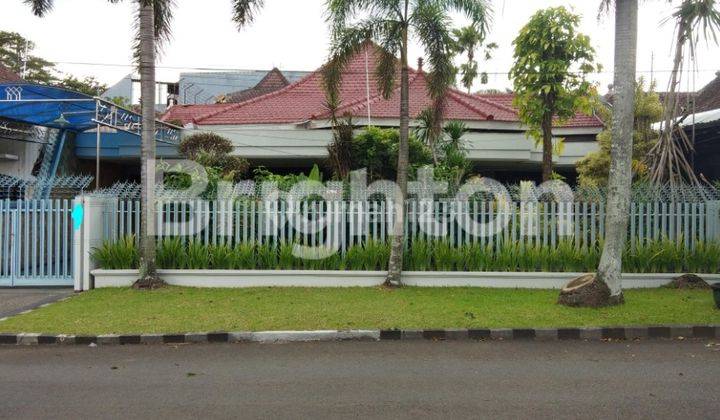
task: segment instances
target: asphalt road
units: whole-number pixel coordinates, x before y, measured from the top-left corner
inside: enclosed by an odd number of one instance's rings
[[[712,342],[647,341],[643,342],[417,342],[254,344],[222,344],[218,345],[0,348],[0,417],[27,418],[109,418],[195,418],[199,417],[286,418],[414,418],[418,417],[503,418],[549,417],[562,418],[720,418],[720,346]]]
[[[43,304],[50,303],[66,297],[73,293],[72,288],[0,288],[0,318],[12,316],[27,310],[34,309]]]

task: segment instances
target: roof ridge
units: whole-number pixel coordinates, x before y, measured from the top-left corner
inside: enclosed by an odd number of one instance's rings
[[[355,111],[361,109],[364,104],[368,102],[368,98],[361,98],[340,107],[339,107],[337,111],[346,110]],[[369,103],[374,104],[380,101],[385,99],[380,91],[374,95],[370,97]],[[409,86],[416,81],[421,73],[417,70],[409,69],[412,74],[411,78],[409,80],[408,86]],[[401,84],[399,84],[393,88],[392,93],[396,92],[401,88]],[[322,117],[329,115],[330,111],[326,111],[326,112],[320,115]]]
[[[214,117],[225,112],[238,109],[242,107],[256,102],[265,99],[276,96],[300,85],[306,82],[311,78],[319,73],[322,67],[315,70],[298,80],[278,90],[249,99],[249,100],[234,104],[225,109],[205,114],[193,119],[193,122],[196,123],[209,118]]]
[[[481,95],[474,95],[465,93],[460,91],[456,89],[453,89],[454,92],[464,97],[475,99],[479,100],[489,105],[491,105],[501,109],[512,113],[518,116],[518,111],[515,109],[496,102],[490,100],[486,98]]]
[[[457,102],[469,109],[479,114],[487,119],[491,117],[494,119],[494,115],[485,113],[478,108],[471,104],[463,98],[458,96],[454,90],[448,90],[448,95]]]

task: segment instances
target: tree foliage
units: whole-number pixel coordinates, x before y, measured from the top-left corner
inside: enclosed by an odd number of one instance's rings
[[[645,162],[649,151],[658,140],[658,132],[652,129],[652,124],[661,118],[663,110],[659,97],[655,90],[654,84],[647,88],[644,79],[640,78],[636,85],[634,114],[633,151],[633,170],[635,178],[642,179],[648,177],[648,168]],[[580,184],[584,186],[594,186],[603,187],[607,186],[608,176],[610,165],[610,152],[612,140],[612,111],[605,111],[603,117],[607,128],[597,136],[599,150],[591,153],[577,163],[577,168]]]
[[[351,146],[351,170],[366,169],[369,180],[389,180],[396,178],[399,146],[399,131],[395,129],[385,129],[374,127],[370,127],[354,135]],[[409,148],[410,166],[409,170],[411,177],[421,167],[433,163],[429,148],[414,136],[412,134],[409,139]]]
[[[12,32],[0,31],[0,64],[8,68],[18,75],[22,75],[24,69],[24,79],[29,82],[44,84],[51,84],[57,81],[54,64],[42,58],[31,54],[35,48],[35,44],[18,33]]]
[[[90,76],[82,79],[77,78],[71,75],[66,75],[58,84],[58,86],[91,96],[97,97],[107,90],[107,85],[96,80],[95,77]]]
[[[221,180],[232,181],[239,181],[247,171],[249,166],[246,160],[238,156],[234,156],[230,154],[234,149],[232,142],[228,139],[213,133],[200,133],[184,138],[178,148],[179,152],[185,157],[196,162],[205,167],[212,183],[214,176]]]
[[[552,172],[552,126],[572,118],[578,111],[591,112],[593,105],[589,99],[594,97],[594,87],[587,79],[588,74],[600,68],[595,61],[595,52],[590,43],[589,37],[577,31],[581,18],[562,7],[556,7],[538,11],[522,29],[514,42],[514,64],[510,73],[516,93],[514,104],[518,108],[521,121],[529,127],[528,135],[543,145],[543,180],[550,179]]]

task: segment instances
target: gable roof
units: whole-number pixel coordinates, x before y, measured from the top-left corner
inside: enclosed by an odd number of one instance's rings
[[[240,103],[281,89],[291,84],[288,80],[278,68],[273,68],[262,78],[258,84],[251,88],[234,92],[227,95],[226,98],[225,103]]]
[[[0,83],[5,82],[20,82],[24,80],[20,77],[20,76],[1,64],[0,65]]]
[[[697,93],[695,108],[696,112],[702,112],[716,109],[720,109],[720,71],[716,73],[716,78],[709,83]]]
[[[312,120],[324,120],[330,118],[320,68],[305,77],[279,90],[238,103],[210,110],[196,109],[192,121],[199,125],[227,125],[300,123]],[[345,69],[339,90],[341,102],[336,115],[350,115],[356,117],[367,117],[369,104],[371,118],[399,119],[400,91],[399,81],[388,99],[383,98],[377,88],[377,80],[372,70],[366,75],[366,68],[374,69],[378,55],[374,44],[367,43],[363,50],[350,59]],[[472,95],[451,88],[447,94],[446,118],[467,121],[494,121],[519,122],[518,113],[512,106],[512,96],[496,95]],[[410,69],[409,82],[410,114],[413,118],[432,103],[427,91],[427,78],[422,70]],[[579,127],[602,127],[602,122],[596,117],[579,116],[564,126]],[[165,120],[175,117],[173,107],[166,115]],[[369,101],[366,90],[368,78],[371,91]]]

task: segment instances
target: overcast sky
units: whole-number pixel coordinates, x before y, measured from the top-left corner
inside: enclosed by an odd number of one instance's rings
[[[244,69],[269,69],[275,66],[288,70],[314,70],[327,58],[328,32],[324,17],[324,0],[266,0],[266,6],[252,26],[238,32],[231,21],[230,0],[177,0],[172,40],[159,60],[158,80],[176,81],[181,68]],[[130,71],[133,1],[112,5],[102,0],[55,0],[56,9],[43,19],[34,17],[22,0],[3,0],[1,30],[18,32],[37,43],[35,54],[59,63],[58,69],[79,76],[91,75],[108,84],[114,83]],[[506,73],[512,64],[512,42],[518,31],[538,9],[560,5],[568,6],[583,17],[581,31],[590,36],[605,71],[593,76],[603,92],[612,79],[613,35],[613,16],[596,19],[599,0],[566,1],[556,0],[493,0],[494,20],[488,40],[500,44],[494,58],[480,65],[491,74],[487,88],[503,89],[510,86]],[[673,25],[660,23],[673,11],[667,2],[658,0],[641,0],[638,62],[638,70],[649,77],[654,52],[654,73],[660,90],[664,90],[671,63],[670,50],[673,40]],[[711,80],[720,68],[720,48],[702,44],[699,53],[695,83],[698,89]],[[411,51],[412,62],[422,54],[422,50],[414,45]],[[467,23],[459,16],[454,23],[459,25]],[[68,63],[96,63],[94,65]]]

